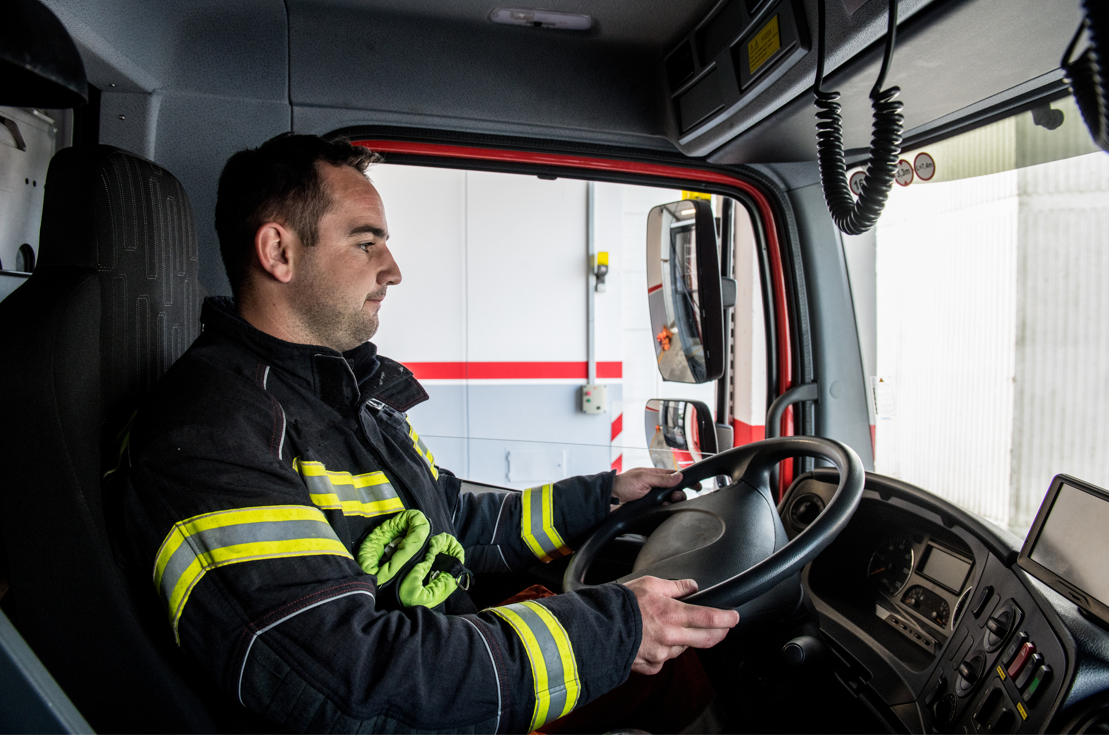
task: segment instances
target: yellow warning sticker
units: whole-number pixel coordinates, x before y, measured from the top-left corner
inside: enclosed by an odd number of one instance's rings
[[[682,196],[683,200],[711,200],[711,194],[682,190]]]
[[[752,75],[776,52],[780,49],[781,45],[778,17],[776,14],[748,43],[749,70]]]
[[[1004,670],[1001,665],[998,665],[996,669],[999,676],[1003,682],[1006,678],[1006,674]]]
[[[1022,719],[1027,720],[1028,716],[1026,709],[1022,703],[1018,702],[1017,707]]]

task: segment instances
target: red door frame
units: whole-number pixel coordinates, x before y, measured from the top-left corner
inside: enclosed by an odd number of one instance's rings
[[[352,142],[378,152],[481,161],[508,162],[576,169],[690,180],[734,187],[748,195],[755,204],[764,223],[770,261],[778,339],[778,390],[780,396],[793,386],[791,346],[786,285],[777,225],[772,207],[764,194],[750,183],[734,175],[716,171],[661,164],[556,153],[546,153],[395,140],[361,139]],[[792,460],[781,464],[779,496],[792,481]],[[793,414],[790,406],[783,414],[780,436],[793,435]]]

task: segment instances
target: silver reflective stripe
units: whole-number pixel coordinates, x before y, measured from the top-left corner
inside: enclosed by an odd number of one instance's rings
[[[178,624],[191,593],[208,571],[227,565],[266,559],[326,555],[352,559],[350,552],[335,534],[322,511],[315,507],[298,505],[281,505],[224,510],[198,515],[174,524],[157,552],[153,573],[154,587],[163,597],[175,635],[178,631]]]
[[[497,707],[497,721],[491,733],[496,734],[499,729],[499,722],[502,710],[502,703],[500,677],[488,642],[484,634],[479,626],[465,617],[459,617],[465,622],[474,628],[480,636],[488,654],[493,671],[494,678],[497,685],[498,704]]]
[[[533,554],[543,562],[549,562],[557,558],[573,553],[565,544],[553,524],[553,484],[547,484],[541,487],[525,489],[522,494],[521,535],[524,541]]]
[[[242,684],[247,662],[253,645],[257,638],[274,627],[307,611],[323,604],[353,595],[365,595],[376,601],[375,597],[371,592],[360,590],[337,595],[312,604],[284,617],[252,634],[242,661],[238,686],[238,696],[240,703],[246,706],[242,699]]]
[[[282,419],[281,434],[278,449],[279,447],[279,460],[283,460],[283,448],[286,432],[286,416],[282,406],[278,404],[280,410],[281,408]]]
[[[581,686],[574,652],[567,633],[558,620],[551,612],[536,601],[525,601],[515,604],[493,608],[490,611],[505,620],[521,639],[531,666],[535,696],[535,703],[530,731],[534,731],[543,725],[570,712],[577,704]]]
[[[353,476],[349,472],[330,471],[317,461],[305,461],[295,458],[292,465],[302,476],[314,504],[321,509],[338,509],[346,516],[374,517],[404,511],[404,506],[397,492],[382,471],[376,471]]]
[[[335,535],[333,528],[324,521],[297,520],[296,521],[252,522],[194,532],[189,536],[189,544],[180,545],[166,564],[161,579],[162,594],[168,603],[183,574],[204,554],[215,550],[248,544],[323,538],[334,539]]]

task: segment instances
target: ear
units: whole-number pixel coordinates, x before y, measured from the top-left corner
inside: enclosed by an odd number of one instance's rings
[[[254,245],[255,255],[262,269],[278,281],[282,283],[287,283],[291,280],[293,275],[292,242],[295,237],[293,233],[282,224],[275,222],[267,222],[261,226],[255,234]]]

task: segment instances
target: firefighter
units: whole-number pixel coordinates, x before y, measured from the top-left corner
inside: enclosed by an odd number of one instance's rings
[[[161,380],[132,421],[124,455],[124,554],[154,589],[176,641],[236,702],[294,731],[504,733],[533,731],[620,685],[631,672],[652,673],[688,647],[711,647],[739,621],[737,613],[683,604],[677,599],[696,590],[694,582],[644,579],[476,611],[465,589],[476,574],[515,571],[571,553],[569,545],[608,513],[610,500],[627,501],[679,482],[681,475],[649,468],[582,476],[517,492],[479,490],[442,469],[404,413],[428,396],[406,367],[379,355],[373,342],[381,301],[402,276],[390,252],[383,202],[365,173],[375,157],[362,148],[287,134],[231,157],[220,178],[215,223],[234,298],[208,298],[202,308],[203,334]]]

